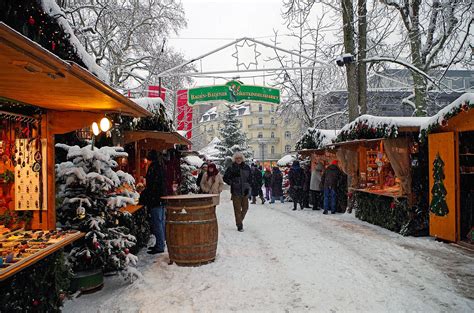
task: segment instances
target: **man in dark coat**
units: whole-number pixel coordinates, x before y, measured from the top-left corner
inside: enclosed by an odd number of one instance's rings
[[[265,194],[266,200],[270,201],[271,199],[271,182],[272,174],[270,170],[270,168],[266,168],[263,178],[265,190]]]
[[[258,195],[264,205],[265,201],[263,195],[262,187],[263,183],[263,177],[261,172],[255,164],[252,164],[250,181],[251,183],[252,200],[252,204],[256,204],[256,199]]]
[[[337,164],[339,163],[335,159],[326,169],[322,177],[321,182],[324,192],[324,209],[323,214],[328,214],[328,209],[331,208],[331,214],[336,214],[337,198],[337,189],[340,182],[341,177],[342,173]]]
[[[290,169],[288,177],[290,185],[289,193],[293,201],[293,210],[296,210],[299,202],[302,211],[304,209],[303,204],[304,191],[303,191],[305,180],[305,175],[303,170],[300,166],[300,162],[295,160],[292,165],[291,169]]]
[[[283,187],[283,175],[279,168],[277,167],[273,167],[273,172],[271,176],[271,180],[270,184],[271,188],[271,197],[272,199],[270,203],[275,203],[275,199],[280,199],[282,204],[283,202],[284,204]]]
[[[161,197],[166,195],[166,187],[165,178],[166,172],[161,159],[159,159],[158,154],[156,150],[151,150],[148,154],[147,158],[151,161],[151,163],[148,168],[146,176],[146,185],[145,189],[142,193],[141,198],[143,198],[142,203],[146,205],[151,214],[152,222],[152,232],[156,238],[155,246],[150,248],[148,252],[150,254],[164,253],[165,243],[165,209]]]
[[[226,171],[224,175],[224,182],[230,185],[236,224],[238,231],[243,232],[243,221],[249,208],[248,196],[250,192],[250,167],[244,163],[245,159],[242,153],[238,152],[233,155],[233,163]]]

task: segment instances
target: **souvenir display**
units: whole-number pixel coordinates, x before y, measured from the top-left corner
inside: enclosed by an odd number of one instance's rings
[[[7,275],[10,270],[18,268],[28,264],[33,259],[39,257],[43,257],[74,241],[83,236],[84,235],[77,231],[44,231],[40,230],[36,231],[31,231],[20,230],[12,232],[5,232],[3,236],[0,237],[0,279]]]
[[[37,147],[35,139],[17,139],[15,142],[15,156],[16,160],[15,173],[16,177],[15,186],[15,210],[40,210],[40,174],[38,173],[41,167],[37,160],[37,154],[39,153],[38,159],[41,160],[41,156],[38,150],[36,150]],[[39,167],[39,169],[35,171],[35,167]]]

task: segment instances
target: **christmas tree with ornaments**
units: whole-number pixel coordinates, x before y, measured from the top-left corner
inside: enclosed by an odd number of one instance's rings
[[[56,165],[57,183],[57,215],[59,227],[66,229],[76,229],[86,233],[84,240],[75,243],[69,255],[69,260],[75,271],[95,269],[102,269],[106,271],[118,271],[130,269],[128,265],[136,265],[137,257],[130,253],[129,249],[136,244],[136,238],[130,234],[130,230],[119,222],[130,214],[119,210],[124,206],[137,203],[139,196],[135,189],[135,182],[132,176],[122,171],[114,171],[118,164],[114,159],[128,156],[121,147],[103,147],[99,149],[89,146],[83,147],[58,144],[57,147],[67,151],[67,161]]]

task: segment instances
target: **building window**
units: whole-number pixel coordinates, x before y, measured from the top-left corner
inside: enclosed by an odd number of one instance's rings
[[[275,119],[273,118],[271,118],[271,124],[274,124],[275,123]]]
[[[258,133],[258,138],[263,138],[263,133],[261,132]]]
[[[285,152],[290,152],[291,150],[291,146],[290,145],[286,145],[285,148]]]
[[[263,123],[263,118],[259,118],[258,121],[259,125],[262,125]]]
[[[262,104],[259,104],[259,109],[258,107],[259,112],[263,112],[263,108]]]
[[[271,132],[271,138],[275,138],[275,133],[273,132]]]
[[[275,154],[275,147],[273,146],[271,146],[271,153],[272,155]]]
[[[285,138],[287,139],[291,139],[291,132],[289,131],[285,131]]]

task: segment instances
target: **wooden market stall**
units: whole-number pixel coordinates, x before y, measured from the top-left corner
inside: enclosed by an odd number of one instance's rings
[[[442,240],[463,243],[474,243],[473,233],[474,225],[474,93],[466,93],[435,115],[423,126],[422,133],[423,139],[427,140],[429,151],[429,171],[430,235]]]
[[[3,23],[0,23],[0,214],[1,218],[0,223],[0,281],[7,279],[84,235],[73,231],[56,231],[55,190],[55,161],[54,136],[89,126],[93,122],[98,122],[107,113],[116,113],[135,116],[147,116],[151,113],[126,98],[85,69],[75,64],[64,61]]]
[[[341,169],[349,175],[349,207],[356,209],[356,217],[369,222],[406,235],[411,234],[422,234],[426,229],[426,215],[418,209],[426,206],[426,195],[420,189],[426,171],[423,166],[425,164],[423,151],[420,151],[419,140],[420,126],[429,118],[397,117],[378,117],[367,115],[363,115],[343,128],[332,146],[337,149],[337,155]]]

